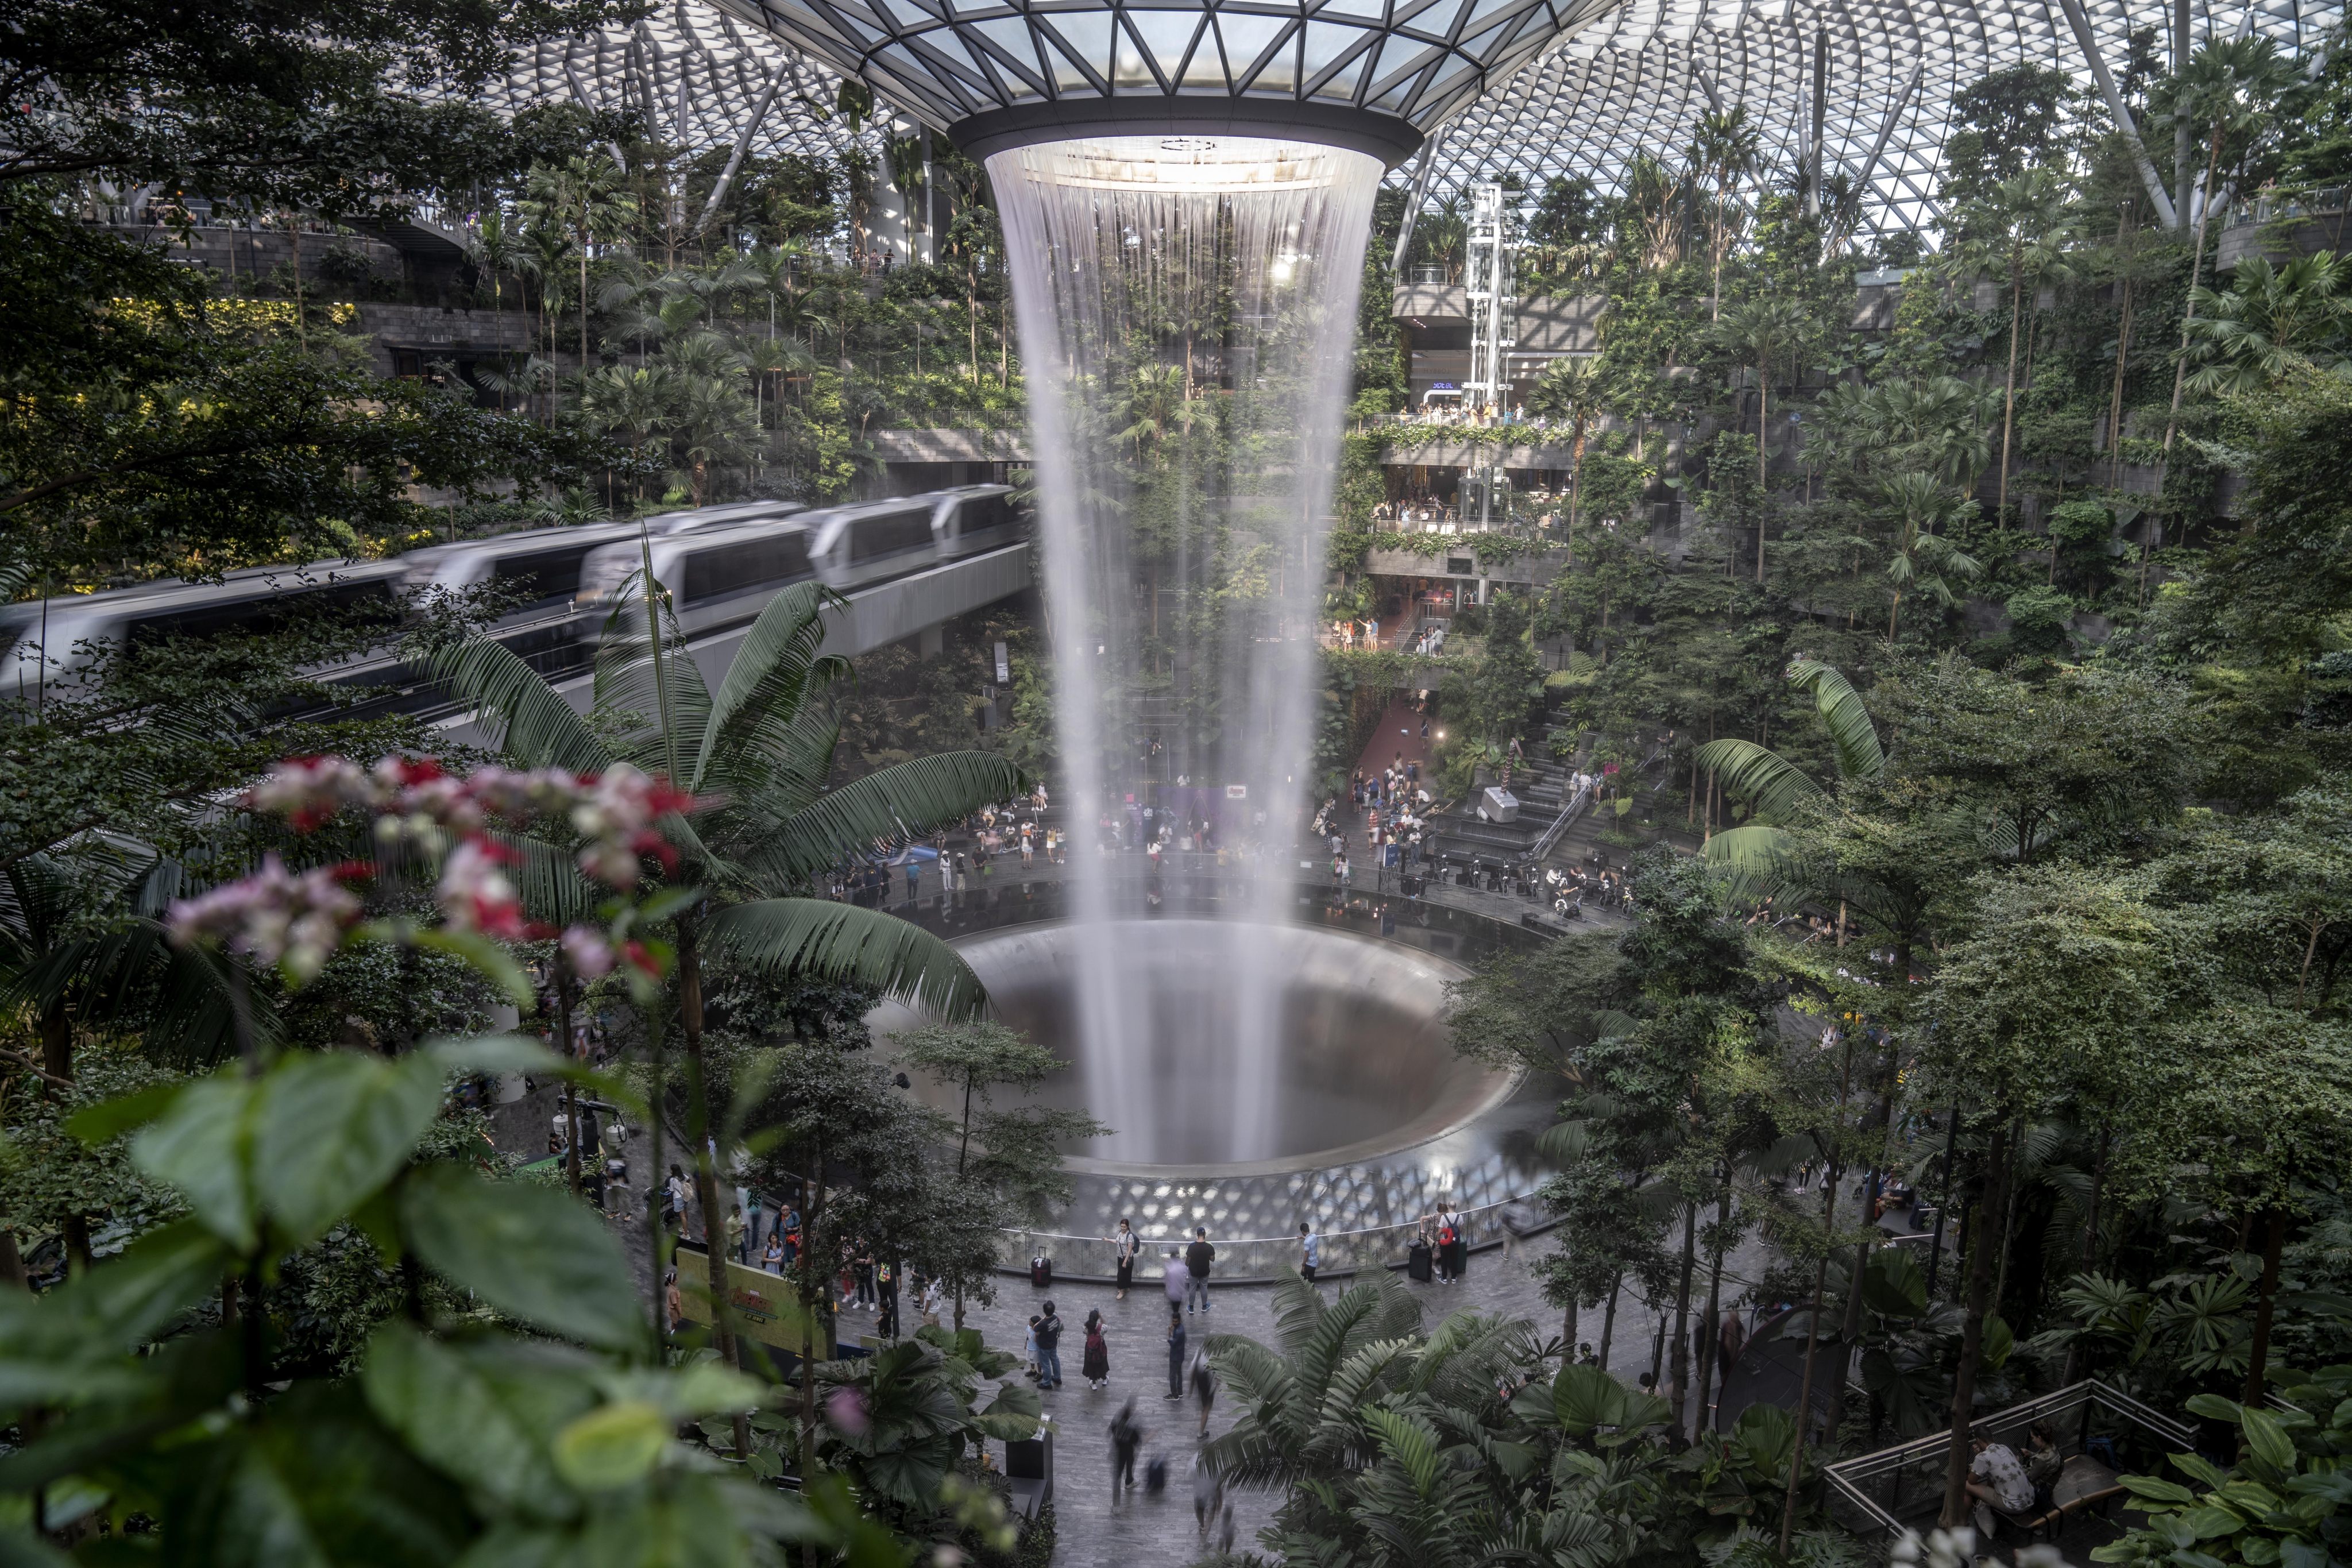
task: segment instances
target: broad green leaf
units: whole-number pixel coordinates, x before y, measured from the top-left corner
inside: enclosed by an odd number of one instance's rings
[[[1871,1310],[1884,1317],[1907,1319],[1922,1316],[1927,1306],[1927,1295],[1924,1276],[1907,1249],[1888,1247],[1874,1253],[1864,1274],[1864,1302]]]
[[[256,1425],[233,1428],[172,1468],[164,1511],[173,1562],[256,1568],[316,1568],[367,1563],[373,1568],[440,1568],[457,1555],[467,1532],[466,1504],[450,1485],[417,1463],[343,1391],[300,1384]]]
[[[2234,1533],[2244,1527],[2244,1521],[2234,1511],[2219,1507],[2206,1506],[2191,1510],[2185,1517],[2187,1523],[2198,1540],[2211,1540]]]
[[[620,1247],[602,1221],[580,1202],[557,1188],[517,1182],[495,1182],[454,1165],[436,1164],[418,1169],[401,1185],[400,1210],[404,1233],[424,1262],[500,1311],[550,1332],[605,1349],[640,1348],[648,1331],[644,1305],[633,1289]]]
[[[2005,1363],[2015,1345],[2014,1332],[1999,1314],[1988,1312],[1984,1321],[1982,1349],[1983,1364],[1988,1368],[1997,1370]]]
[[[2277,1473],[2292,1473],[2295,1467],[2295,1448],[2293,1441],[2276,1417],[2263,1410],[2249,1407],[2242,1410],[2242,1427],[2252,1457]]]
[[[2156,1478],[2135,1476],[2120,1477],[2120,1484],[2136,1495],[2153,1502],[2183,1507],[2193,1506],[2197,1500],[2196,1494],[2179,1484]]]
[[[557,1435],[553,1447],[555,1467],[568,1484],[586,1493],[629,1486],[648,1475],[660,1459],[669,1442],[671,1425],[658,1407],[648,1402],[632,1400],[604,1405],[572,1421]]]
[[[289,1054],[262,1080],[250,1119],[253,1184],[259,1205],[286,1247],[304,1247],[391,1181],[439,1112],[444,1074],[430,1058],[412,1057],[395,1064],[376,1057],[341,1052]]]
[[[73,1560],[28,1531],[11,1527],[0,1527],[0,1568],[70,1568]]]
[[[82,1109],[67,1121],[68,1130],[83,1142],[96,1147],[147,1124],[164,1113],[187,1086],[182,1081],[158,1084]]]
[[[131,1162],[144,1173],[180,1190],[196,1218],[216,1236],[240,1252],[251,1251],[259,1241],[255,1194],[249,1180],[247,1124],[256,1085],[242,1077],[219,1075],[189,1083],[168,1110],[137,1134],[131,1146]]]
[[[403,1323],[392,1321],[375,1331],[362,1382],[370,1407],[424,1458],[463,1485],[509,1508],[540,1514],[561,1513],[560,1482],[550,1449],[552,1435],[590,1408],[595,1400],[575,1354],[499,1338],[457,1345],[431,1338]]]
[[[2192,1414],[2210,1419],[2236,1423],[2242,1418],[2242,1407],[2236,1402],[2210,1393],[2200,1393],[2191,1396],[2184,1402],[2185,1408]]]

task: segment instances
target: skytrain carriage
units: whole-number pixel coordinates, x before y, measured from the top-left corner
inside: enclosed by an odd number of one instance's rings
[[[819,575],[813,565],[810,531],[795,521],[680,532],[649,542],[628,540],[599,547],[583,563],[575,602],[581,611],[601,617],[615,606],[625,585],[650,554],[653,574],[668,593],[679,627],[689,636],[755,616],[776,591]]]
[[[806,509],[795,501],[758,501],[659,514],[634,521],[530,530],[415,551],[402,558],[409,566],[409,587],[460,590],[488,583],[513,588],[529,596],[507,619],[533,618],[560,608],[568,613],[578,592],[583,566],[591,553],[606,545],[638,540],[641,531],[654,537],[782,520]]]
[[[284,628],[303,616],[363,610],[383,613],[388,627],[400,607],[404,566],[399,560],[254,568],[228,574],[220,583],[163,582],[89,595],[21,603],[0,608],[0,690],[29,697],[46,679],[53,688],[90,669],[103,648],[142,648],[176,638],[200,639],[231,632],[264,633]]]
[[[992,484],[959,487],[938,493],[940,500],[933,518],[939,558],[943,562],[982,553],[1019,542],[1024,535],[1024,519],[1013,502],[1012,487]]]
[[[843,593],[928,568],[940,558],[933,521],[940,505],[938,494],[929,494],[838,508],[809,514],[803,521],[814,535],[810,551],[819,576],[829,586]]]

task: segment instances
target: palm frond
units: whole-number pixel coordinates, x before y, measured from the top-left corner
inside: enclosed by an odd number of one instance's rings
[[[1721,738],[1699,746],[1695,758],[1700,766],[1717,773],[1726,793],[1748,801],[1757,816],[1768,818],[1786,817],[1801,801],[1822,794],[1819,785],[1800,769],[1777,753],[1750,741]]]
[[[764,849],[749,858],[753,867],[787,881],[797,879],[877,842],[919,837],[1027,788],[1030,780],[1019,766],[998,753],[965,750],[918,758],[891,765],[825,795],[790,820]]]
[[[733,658],[718,691],[710,699],[709,716],[688,778],[689,787],[702,788],[723,748],[750,739],[770,725],[790,726],[801,712],[813,690],[830,683],[846,662],[818,656],[825,634],[823,609],[843,602],[831,590],[813,582],[786,588],[771,598]]]
[[[771,899],[730,906],[714,914],[706,929],[706,947],[772,972],[796,972],[868,985],[950,1020],[975,1017],[988,1005],[987,991],[962,958],[937,936],[884,911],[811,899]]]
[[[477,637],[437,651],[430,661],[433,674],[500,727],[497,748],[527,766],[559,767],[583,773],[597,772],[610,764],[608,752],[582,718],[534,668],[509,649],[489,638]]]
[[[1780,827],[1764,824],[1751,824],[1718,832],[1707,840],[1704,851],[1705,864],[1734,901],[1752,902],[1793,886],[1793,840]]]
[[[1871,719],[1861,698],[1839,670],[1816,659],[1797,659],[1787,674],[1791,683],[1810,690],[1835,749],[1842,778],[1874,782],[1884,773],[1885,756]]]
[[[525,910],[536,920],[568,925],[587,918],[603,895],[581,872],[573,854],[541,838],[496,828],[488,836],[515,857],[510,872]]]
[[[630,762],[647,772],[683,784],[688,765],[700,751],[710,711],[710,699],[699,669],[671,614],[666,594],[656,600],[661,641],[655,642],[645,599],[646,577],[642,568],[624,580],[602,631],[595,658],[593,702],[602,713],[633,715],[634,723],[624,744]]]

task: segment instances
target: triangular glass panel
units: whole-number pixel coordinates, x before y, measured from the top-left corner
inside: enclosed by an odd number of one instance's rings
[[[1368,47],[1340,67],[1324,80],[1311,87],[1310,96],[1316,99],[1352,103],[1359,84],[1370,61],[1375,57],[1377,50]]]
[[[1034,36],[1026,21],[1017,16],[990,18],[959,25],[968,34],[975,34],[1001,53],[1000,58],[1008,59],[1014,68],[1034,79],[1042,79],[1042,73],[1035,48]]]
[[[1062,11],[1031,13],[1031,23],[1055,35],[1076,60],[1082,61],[1091,77],[1107,77],[1110,65],[1112,20],[1108,11]]]
[[[1144,49],[1157,64],[1161,74],[1173,82],[1183,65],[1186,52],[1204,24],[1201,12],[1191,10],[1131,9],[1123,14],[1127,27],[1139,38]]]
[[[1295,26],[1291,32],[1281,39],[1253,79],[1242,86],[1244,91],[1294,94],[1298,81],[1297,41]]]
[[[1225,60],[1236,91],[1244,88],[1260,56],[1289,25],[1285,18],[1225,10],[1216,14],[1216,26],[1223,37]]]
[[[1315,14],[1323,16],[1341,16],[1360,18],[1377,22],[1384,18],[1386,8],[1385,0],[1326,0]]]
[[[1310,21],[1304,25],[1301,66],[1303,79],[1311,82],[1329,68],[1331,65],[1362,42],[1367,35],[1363,29],[1324,21]]]
[[[1124,26],[1114,26],[1111,82],[1114,94],[1156,93],[1161,89],[1144,52],[1129,32]]]

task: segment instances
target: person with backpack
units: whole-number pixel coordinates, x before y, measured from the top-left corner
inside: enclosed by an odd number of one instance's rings
[[[1309,1284],[1315,1282],[1320,1259],[1321,1237],[1305,1220],[1298,1226],[1301,1251],[1300,1273]]]
[[[1082,1373],[1092,1387],[1098,1390],[1107,1387],[1108,1368],[1107,1341],[1104,1322],[1098,1310],[1090,1310],[1086,1321]]]
[[[1049,1300],[1044,1303],[1043,1311],[1035,1330],[1039,1373],[1038,1387],[1041,1391],[1059,1388],[1062,1384],[1061,1370],[1058,1356],[1058,1341],[1064,1326],[1055,1311],[1055,1303]]]
[[[1205,1316],[1210,1308],[1209,1283],[1215,1249],[1207,1240],[1205,1226],[1196,1227],[1195,1237],[1185,1251],[1186,1279],[1186,1309],[1188,1312],[1196,1310]]]
[[[1140,1238],[1133,1232],[1129,1221],[1123,1217],[1118,1223],[1117,1233],[1109,1240],[1114,1247],[1118,1300],[1124,1300],[1132,1282],[1133,1266],[1140,1248]]]
[[[1442,1284],[1457,1284],[1464,1271],[1465,1249],[1463,1233],[1463,1215],[1450,1207],[1438,1215],[1435,1238],[1438,1279]]]

